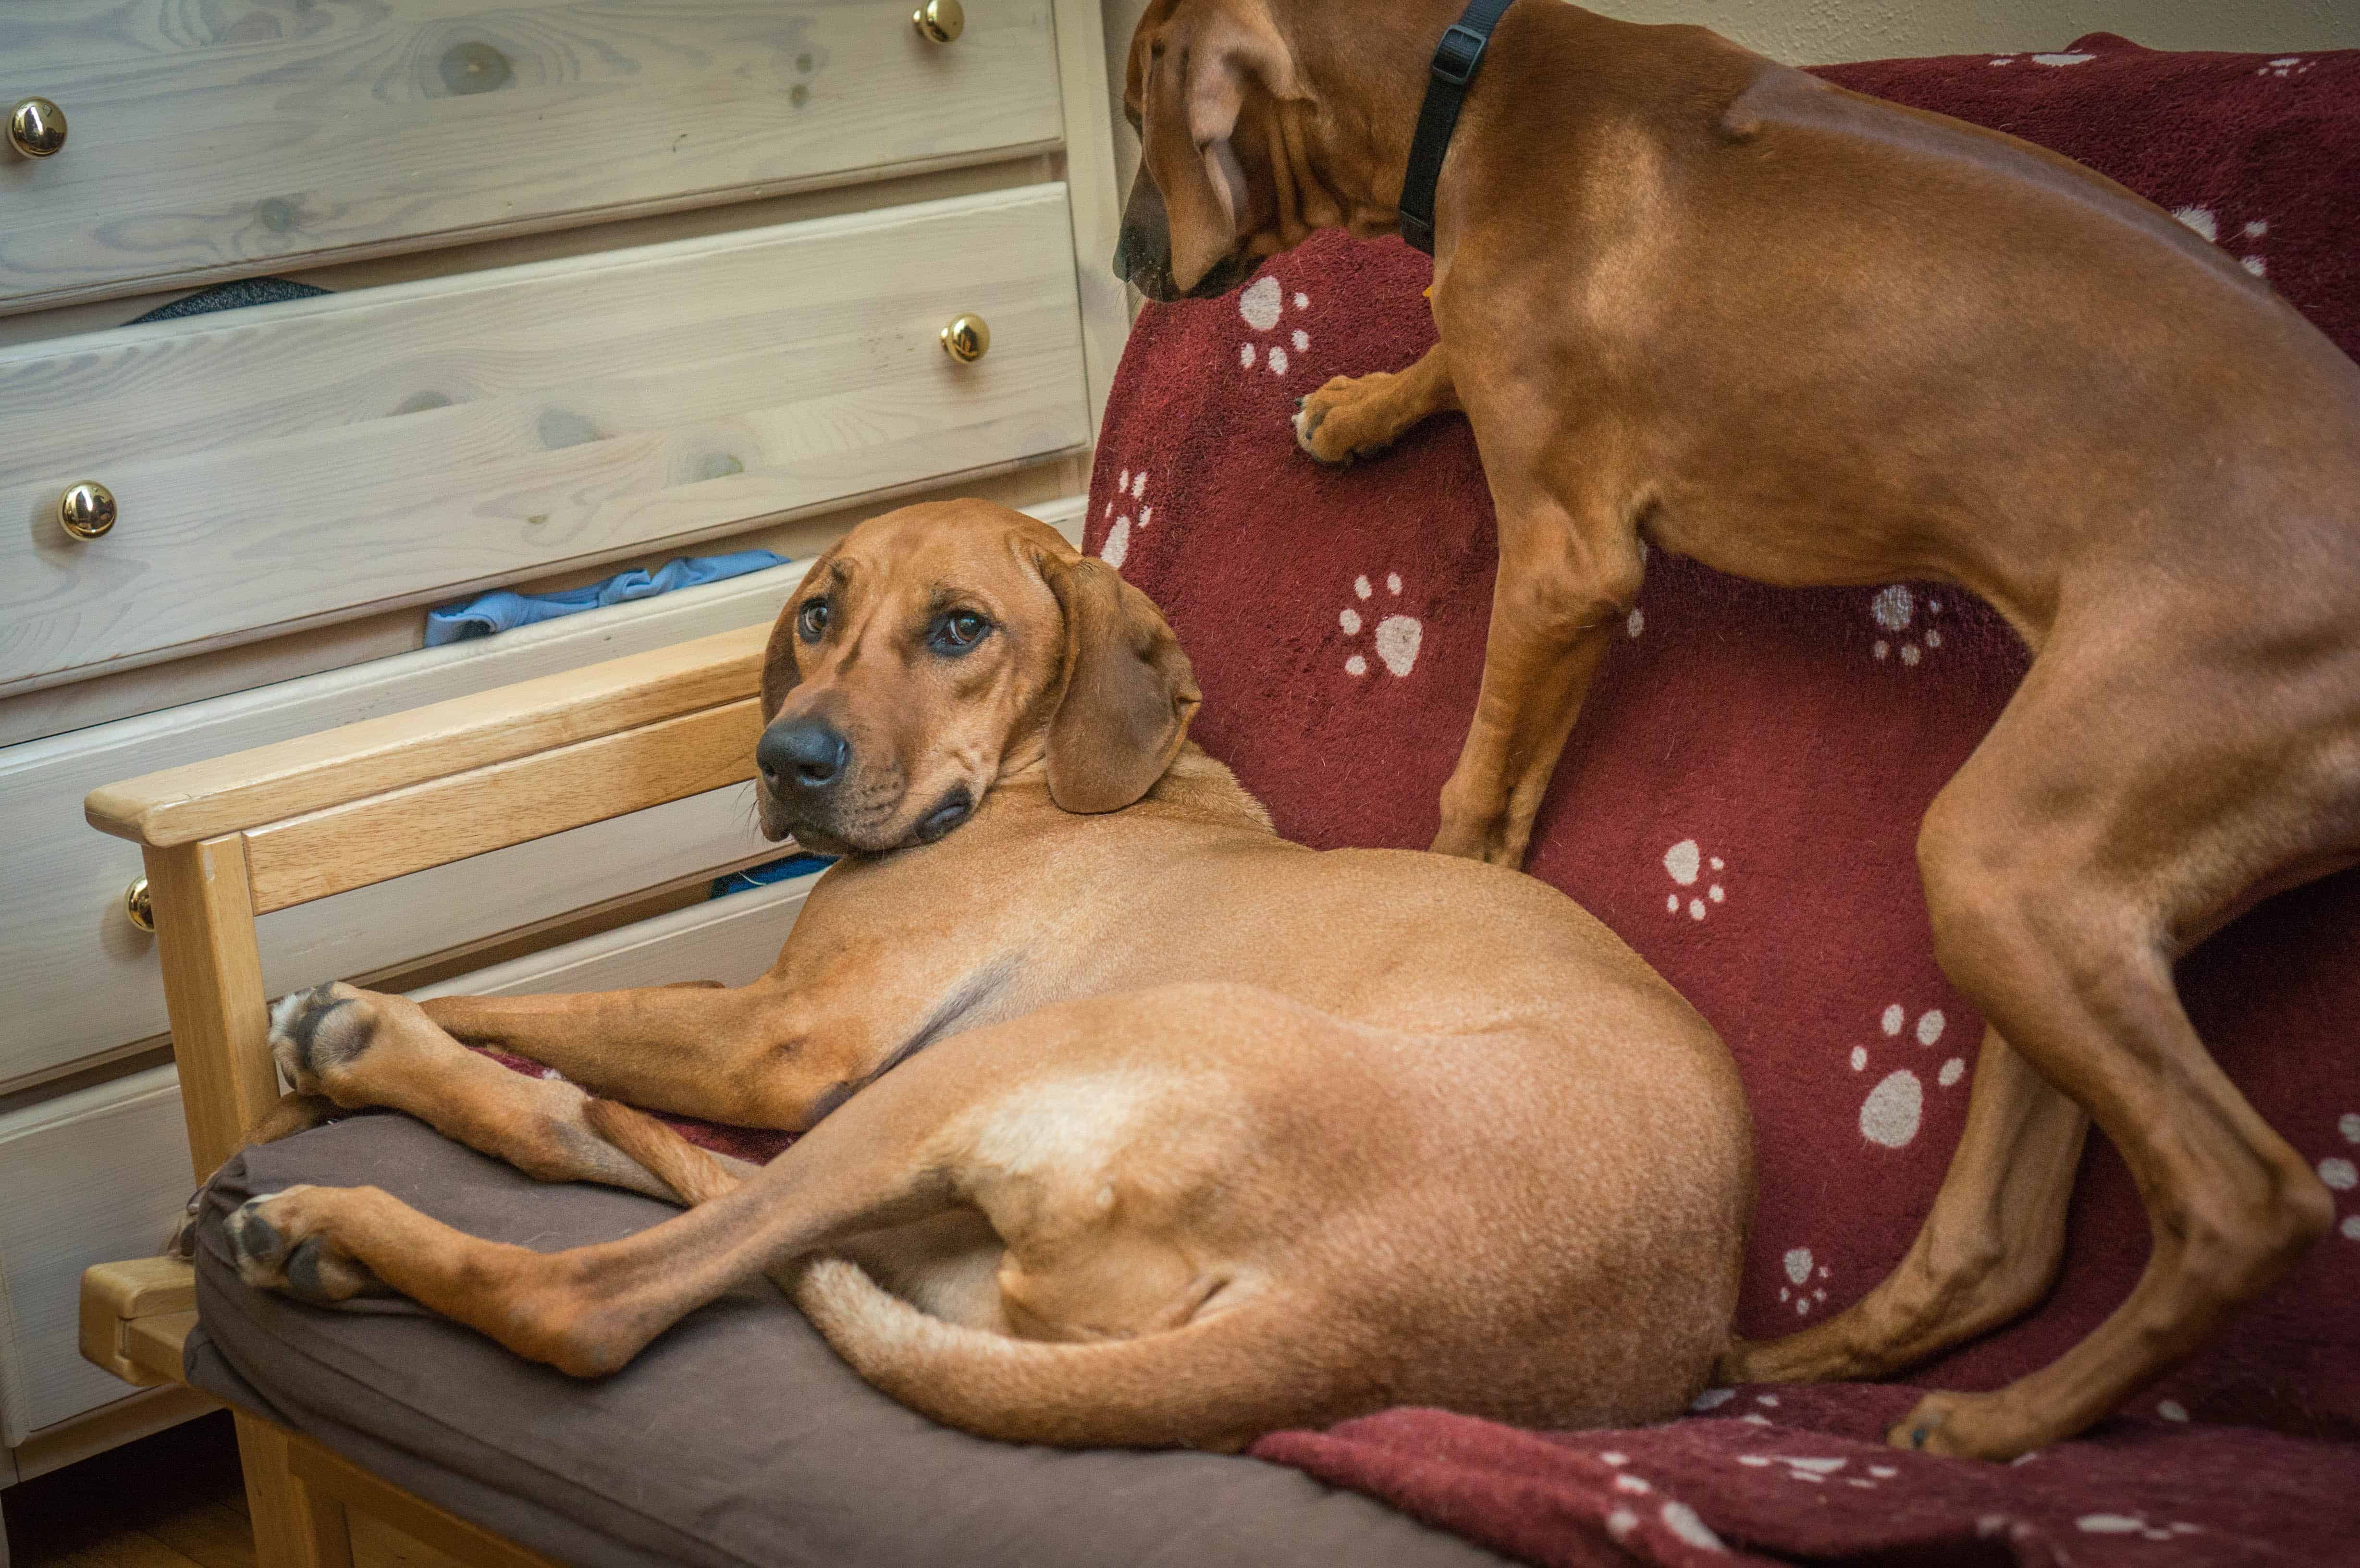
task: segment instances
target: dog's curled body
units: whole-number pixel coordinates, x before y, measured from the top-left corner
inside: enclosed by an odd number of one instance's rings
[[[811,570],[771,640],[759,795],[771,831],[851,852],[815,885],[773,970],[748,986],[411,1002],[333,985],[281,1004],[273,1039],[299,1094],[404,1109],[542,1178],[592,1179],[688,1202],[689,1213],[618,1243],[544,1256],[464,1237],[372,1189],[294,1189],[249,1203],[231,1228],[249,1280],[326,1300],[391,1287],[570,1373],[609,1373],[689,1310],[752,1277],[779,1279],[861,1374],[912,1407],[985,1436],[1059,1443],[1237,1448],[1262,1433],[1413,1402],[1553,1428],[1653,1421],[1678,1412],[1728,1348],[1752,1191],[1750,1123],[1734,1066],[1712,1029],[1628,948],[1561,893],[1510,870],[1416,852],[1312,850],[1285,842],[1229,770],[1184,739],[1198,694],[1175,638],[1146,598],[1029,518],[965,503],[875,518]],[[708,1155],[617,1102],[804,1134],[760,1170]],[[511,1074],[458,1041],[499,1045],[559,1068],[563,1081]]]

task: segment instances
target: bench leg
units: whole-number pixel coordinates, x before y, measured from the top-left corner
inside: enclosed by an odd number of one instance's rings
[[[342,1503],[311,1488],[290,1469],[290,1445],[287,1434],[260,1419],[240,1412],[235,1418],[246,1488],[255,1536],[258,1568],[353,1568],[347,1518]]]

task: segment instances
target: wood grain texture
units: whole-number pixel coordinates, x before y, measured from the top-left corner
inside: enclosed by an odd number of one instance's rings
[[[1120,230],[1121,200],[1111,126],[1105,107],[1109,103],[1106,46],[1100,0],[1054,0],[1054,22],[1061,94],[1065,109],[1065,177],[1072,213],[1075,260],[1092,430],[1103,425],[1105,405],[1131,322],[1127,288],[1112,272],[1112,258]]]
[[[728,896],[482,969],[409,993],[413,996],[541,994],[635,988],[705,979],[742,986],[766,972],[776,961],[817,877],[816,874]]]
[[[279,1101],[280,1093],[267,1040],[268,1018],[243,839],[234,834],[167,848],[150,848],[146,855],[168,1010],[174,1040],[193,1179],[200,1184],[243,1144],[243,1133]]]
[[[126,1443],[152,1436],[223,1408],[211,1397],[176,1383],[135,1392],[36,1431],[12,1451],[18,1480],[30,1480],[75,1465]],[[241,1518],[240,1535],[246,1535]]]
[[[337,1500],[353,1515],[365,1516],[372,1524],[354,1523],[353,1544],[360,1549],[377,1525],[387,1526],[451,1560],[480,1568],[557,1568],[556,1564],[385,1482],[310,1440],[296,1435],[287,1439],[290,1475],[317,1498]],[[374,1568],[385,1568],[388,1559],[373,1557]],[[395,1558],[391,1562],[419,1562],[419,1558]],[[364,1549],[374,1552],[382,1549],[373,1542]]]
[[[188,1327],[194,1323],[195,1289],[193,1266],[178,1257],[150,1257],[95,1264],[83,1270],[79,1289],[79,1349],[83,1359],[130,1384],[144,1387],[180,1380],[177,1357],[159,1365],[155,1358],[160,1340],[154,1326],[144,1332],[136,1347],[128,1331],[138,1320],[186,1316]],[[166,1334],[174,1353],[187,1333],[184,1325],[175,1336]]]
[[[0,694],[675,543],[1082,448],[1090,437],[1065,187],[1051,185],[273,306],[0,352]],[[53,523],[55,497],[76,479],[95,477],[114,489],[123,517],[104,539],[76,542]],[[964,310],[992,321],[994,347],[977,365],[952,365],[936,342],[941,323]]]
[[[104,787],[85,798],[85,815],[99,830],[155,846],[178,844],[323,810],[721,705],[757,691],[767,626],[748,626],[480,692]]]
[[[146,0],[96,8],[77,0],[14,0],[0,46],[0,100],[41,93],[67,110],[68,147],[48,160],[0,159],[0,312],[689,205],[708,204],[960,162],[1055,142],[1060,127],[1047,0],[996,0],[972,7],[966,35],[948,48],[923,43],[893,0],[599,0],[520,5],[481,0],[332,0],[290,8],[257,0]]]
[[[257,911],[277,909],[749,779],[761,724],[759,700],[749,698],[436,779],[263,826],[246,835],[254,905]]]
[[[169,1066],[70,1094],[0,1118],[0,1442],[14,1447],[38,1432],[125,1396],[126,1385],[82,1359],[81,1275],[90,1266],[155,1253],[188,1198],[190,1178],[180,1093]]]
[[[235,1417],[258,1568],[353,1568],[344,1504],[338,1498],[317,1489],[291,1469],[295,1451],[314,1446],[260,1418],[239,1410]]]

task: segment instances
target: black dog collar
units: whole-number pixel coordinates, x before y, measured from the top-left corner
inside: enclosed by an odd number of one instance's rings
[[[1400,231],[1406,243],[1430,256],[1434,252],[1436,190],[1441,169],[1467,93],[1480,70],[1493,27],[1514,0],[1470,0],[1459,20],[1445,32],[1431,62],[1431,73],[1408,158],[1399,203]]]

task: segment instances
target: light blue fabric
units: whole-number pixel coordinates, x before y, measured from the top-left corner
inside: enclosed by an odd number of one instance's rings
[[[697,586],[784,564],[787,558],[768,550],[755,550],[712,557],[674,559],[652,573],[637,568],[596,583],[560,593],[528,596],[506,590],[490,592],[468,602],[432,609],[427,615],[424,645],[432,647],[486,636],[591,609],[643,599],[683,588]]]

